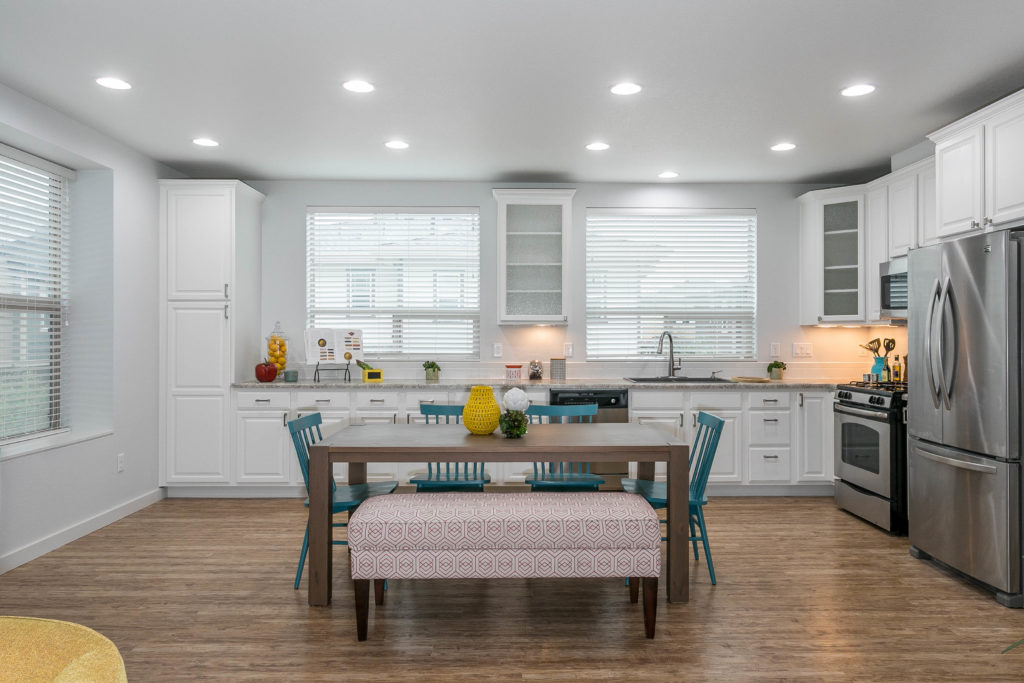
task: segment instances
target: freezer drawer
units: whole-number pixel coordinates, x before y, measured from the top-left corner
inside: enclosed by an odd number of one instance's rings
[[[937,559],[1007,594],[1020,592],[1020,463],[1004,462],[978,456],[911,438],[908,458],[909,478],[909,539],[912,544]]]

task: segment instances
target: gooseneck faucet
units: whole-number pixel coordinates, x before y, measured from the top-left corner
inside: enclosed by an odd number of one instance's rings
[[[675,376],[674,353],[674,343],[671,335],[667,330],[662,332],[661,336],[659,338],[657,352],[659,354],[663,353],[663,343],[665,338],[667,337],[669,342],[668,365],[668,376],[671,377]]]

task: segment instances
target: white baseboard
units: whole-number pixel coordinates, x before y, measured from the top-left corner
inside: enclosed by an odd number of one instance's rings
[[[832,483],[790,485],[769,485],[717,484],[707,483],[707,493],[710,500],[716,497],[797,497],[801,496],[814,497],[834,497],[834,487]]]
[[[4,573],[123,518],[147,507],[165,497],[164,489],[158,488],[68,527],[51,535],[12,551],[0,557],[0,574]]]
[[[304,486],[298,485],[242,486],[169,486],[165,488],[167,497],[172,498],[303,498],[307,496]]]

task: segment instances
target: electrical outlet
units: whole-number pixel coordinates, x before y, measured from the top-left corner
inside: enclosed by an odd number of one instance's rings
[[[770,356],[774,358],[781,356],[781,344],[777,342],[771,342],[770,345]]]
[[[126,457],[125,453],[119,453],[116,457],[117,468],[117,472],[124,472],[126,465]]]
[[[494,343],[493,346],[492,353],[493,357],[497,358],[501,358],[503,354],[503,345],[500,343]]]
[[[574,344],[570,342],[566,342],[568,343],[564,343],[564,347],[563,352],[566,358],[572,357],[574,353]]]
[[[813,345],[810,343],[793,343],[792,348],[792,354],[794,358],[799,357],[813,357]]]

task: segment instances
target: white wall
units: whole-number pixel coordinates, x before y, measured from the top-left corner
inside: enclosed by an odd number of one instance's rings
[[[92,350],[98,367],[110,377],[97,379],[93,389],[110,405],[82,415],[81,424],[72,426],[71,444],[49,446],[26,454],[26,445],[0,448],[0,571],[5,571],[150,503],[163,495],[157,484],[157,272],[158,178],[181,176],[127,147],[7,87],[0,84],[0,142],[75,169],[88,169],[76,191],[102,193],[76,205],[90,211],[89,227],[103,247],[95,257],[104,260],[110,272],[84,285],[73,276],[73,301],[84,294],[91,301],[91,339],[108,341]],[[116,473],[116,453],[127,454],[127,471]],[[78,348],[73,355],[76,364],[89,356]]]
[[[894,336],[889,330],[801,328],[798,324],[798,241],[799,211],[794,198],[821,185],[771,184],[577,184],[567,185],[449,182],[246,181],[266,195],[263,223],[263,290],[262,329],[268,333],[278,319],[292,340],[290,365],[306,375],[309,369],[293,364],[302,354],[301,339],[305,324],[305,214],[307,206],[480,206],[481,216],[482,300],[481,357],[483,369],[474,364],[442,363],[444,377],[500,377],[504,362],[523,362],[563,355],[563,342],[573,342],[576,356],[569,361],[569,377],[619,377],[630,373],[662,374],[660,363],[584,362],[584,235],[586,207],[663,207],[756,209],[758,218],[758,361],[754,363],[688,363],[684,368],[694,375],[721,368],[727,374],[764,374],[771,342],[780,342],[791,377],[856,377],[869,362],[859,358],[858,344],[877,335]],[[491,192],[494,187],[575,187],[573,210],[571,307],[569,327],[517,327],[497,325],[496,262],[496,208]],[[420,361],[380,363],[389,377],[421,377]],[[793,362],[792,342],[812,341],[814,357]],[[490,354],[493,342],[504,344],[504,357],[495,360]]]

